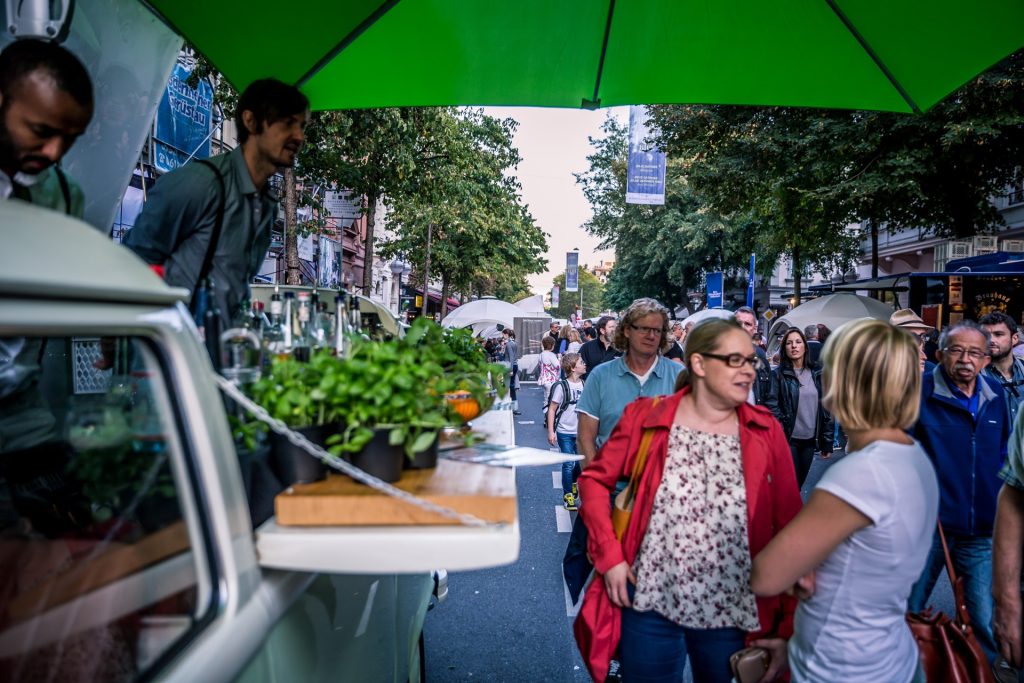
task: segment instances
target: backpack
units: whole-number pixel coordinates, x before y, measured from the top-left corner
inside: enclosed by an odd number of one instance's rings
[[[563,399],[558,405],[554,418],[554,428],[557,430],[561,417],[570,405],[574,405],[579,401],[573,400],[567,400],[570,395],[568,380],[562,379],[553,384],[549,389],[547,399],[542,410],[543,423],[546,429],[548,410],[551,402],[555,387],[562,386]]]

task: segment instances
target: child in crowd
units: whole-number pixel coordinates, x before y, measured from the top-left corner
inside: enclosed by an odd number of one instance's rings
[[[558,446],[562,453],[577,454],[576,442],[578,419],[576,409],[578,401],[584,387],[582,377],[586,372],[586,366],[578,353],[565,353],[562,358],[561,363],[565,378],[552,385],[548,397],[548,407],[546,420],[549,444]],[[576,511],[580,503],[576,482],[581,470],[579,462],[562,463],[563,506],[570,511]]]
[[[559,380],[560,374],[560,368],[558,358],[553,351],[555,347],[555,339],[545,334],[541,341],[542,349],[540,356],[540,365],[538,383],[542,388],[546,399],[550,394],[550,390],[552,385]]]

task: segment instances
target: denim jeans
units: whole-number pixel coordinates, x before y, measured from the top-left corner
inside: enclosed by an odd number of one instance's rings
[[[578,461],[562,463],[562,482],[563,494],[571,493],[572,485],[578,477],[581,471],[580,465]],[[557,441],[560,452],[570,454],[576,454],[576,434],[564,434],[556,432]]]
[[[686,662],[689,657],[694,683],[729,683],[732,679],[729,663],[730,656],[745,646],[746,632],[737,628],[697,629],[680,626],[653,611],[641,612],[626,608],[621,611],[621,632],[619,655],[624,681],[631,683],[679,683],[683,678]],[[631,600],[635,591],[631,584],[628,587]]]
[[[947,533],[946,538],[955,572],[964,580],[965,603],[976,635],[990,663],[994,662],[997,651],[992,630],[993,609],[992,590],[992,537],[961,536]],[[915,612],[923,609],[944,566],[944,558],[940,541],[936,532],[923,573],[913,587],[908,602],[908,611]]]

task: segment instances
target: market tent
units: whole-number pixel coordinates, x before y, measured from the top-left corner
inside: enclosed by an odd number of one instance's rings
[[[447,315],[441,322],[442,327],[472,328],[474,333],[478,334],[490,326],[499,324],[509,328],[513,327],[515,318],[528,317],[526,311],[514,305],[494,297],[483,297],[462,305]]]
[[[695,312],[682,320],[683,325],[692,324],[698,324],[709,319],[719,318],[726,319],[734,317],[734,312],[721,308],[715,308],[705,309]]]
[[[203,0],[147,0],[149,5],[203,54],[240,90],[257,78],[272,76],[301,86],[316,110],[421,105],[521,105],[592,108],[628,104],[689,103],[801,106],[910,112],[928,109],[967,80],[1024,45],[1024,1],[894,0],[867,3],[859,0],[698,2],[691,0],[523,0],[505,3],[470,0],[310,0],[286,9],[272,0],[249,0],[240,11],[238,3]]]
[[[526,315],[533,317],[542,317],[548,315],[544,307],[544,299],[542,295],[533,295],[514,302],[514,305],[522,309]]]
[[[772,323],[767,339],[768,352],[773,353],[785,332],[792,327],[797,327],[802,330],[807,326],[813,324],[823,324],[833,331],[845,322],[863,318],[871,318],[888,321],[894,310],[892,306],[871,298],[847,292],[840,292],[811,300],[796,307]]]

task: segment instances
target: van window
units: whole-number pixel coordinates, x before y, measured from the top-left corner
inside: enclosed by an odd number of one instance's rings
[[[161,658],[190,638],[211,606],[212,575],[201,533],[173,401],[153,347],[142,338],[0,338],[0,681],[132,681],[158,664]]]

